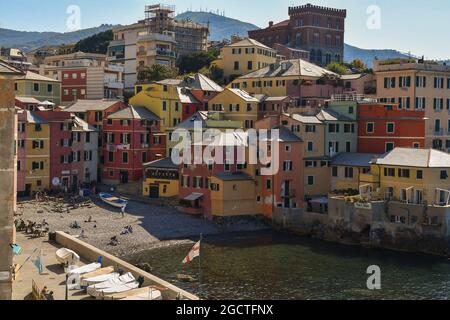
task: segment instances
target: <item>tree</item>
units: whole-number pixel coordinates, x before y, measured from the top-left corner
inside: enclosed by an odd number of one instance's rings
[[[177,77],[178,75],[178,69],[169,66],[157,64],[155,64],[150,67],[145,67],[144,70],[138,72],[138,80],[141,82],[145,82],[160,81],[166,79],[172,79]]]
[[[346,74],[348,69],[345,65],[337,62],[332,62],[325,68],[327,69],[330,71],[331,71],[340,75]]]
[[[367,68],[365,64],[362,60],[358,59],[355,59],[350,63],[351,67],[351,68],[359,70],[365,70]]]
[[[199,52],[195,52],[191,54],[186,56],[182,56],[179,61],[178,64],[179,69],[182,74],[189,73],[196,73],[200,70],[204,68],[209,68],[212,62],[217,59],[218,55],[218,50],[206,52],[203,51]]]
[[[74,51],[76,52],[80,51],[90,53],[107,54],[107,50],[110,42],[113,40],[113,34],[112,30],[107,30],[107,31],[99,33],[87,38],[80,40],[75,46]]]

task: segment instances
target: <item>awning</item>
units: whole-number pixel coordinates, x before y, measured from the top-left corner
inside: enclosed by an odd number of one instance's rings
[[[201,193],[193,193],[191,194],[185,198],[184,199],[184,200],[189,201],[195,201],[203,197],[205,195]]]

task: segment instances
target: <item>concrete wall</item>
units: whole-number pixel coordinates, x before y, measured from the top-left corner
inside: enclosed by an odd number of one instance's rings
[[[154,285],[163,287],[168,289],[167,291],[163,291],[163,299],[176,299],[177,295],[180,293],[183,299],[192,300],[199,300],[199,298],[163,280],[140,269],[120,259],[97,248],[81,241],[63,232],[56,232],[56,239],[57,243],[78,253],[83,258],[89,261],[97,261],[99,256],[103,256],[103,267],[112,266],[119,268],[127,272],[131,272],[136,278],[141,276],[145,278],[144,286]]]
[[[14,225],[15,198],[17,185],[16,176],[17,171],[16,164],[17,160],[15,152],[15,146],[17,135],[17,116],[14,109],[14,84],[12,79],[3,79],[0,73],[0,135],[1,139],[0,148],[0,181],[3,181],[0,185],[0,206],[2,209],[0,212],[0,300],[10,300],[12,295],[12,284],[10,268],[13,262],[13,257],[10,244],[15,242],[14,231]]]

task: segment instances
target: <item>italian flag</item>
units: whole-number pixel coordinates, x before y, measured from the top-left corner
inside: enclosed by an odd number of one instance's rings
[[[200,256],[201,241],[200,241],[198,242],[197,242],[186,257],[183,261],[182,263],[185,264],[187,264],[191,262],[195,258]]]

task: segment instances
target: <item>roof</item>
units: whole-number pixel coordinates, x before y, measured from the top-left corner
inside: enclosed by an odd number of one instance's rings
[[[182,87],[177,87],[177,90],[180,102],[184,104],[192,104],[199,103],[199,101],[190,93],[189,89]]]
[[[72,105],[64,109],[63,111],[68,112],[76,112],[99,111],[104,111],[119,102],[122,102],[119,100],[100,99],[98,100],[79,100]]]
[[[208,140],[204,140],[200,142],[194,143],[194,145],[204,145],[213,147],[214,146],[225,147],[223,146],[230,147],[248,147],[248,133],[240,131],[241,132],[222,132],[214,137],[213,141]]]
[[[4,74],[19,75],[24,73],[20,70],[16,68],[1,60],[0,61],[0,74]]]
[[[32,97],[28,97],[16,96],[15,99],[22,103],[29,104],[41,104],[41,101],[38,100]]]
[[[226,89],[230,91],[241,98],[245,101],[248,102],[259,102],[259,100],[251,95],[245,91],[238,89],[230,88],[228,88]]]
[[[181,129],[185,129],[190,130],[194,129],[195,122],[201,122],[202,127],[203,129],[208,128],[236,128],[234,129],[242,128],[242,124],[237,124],[240,122],[229,120],[223,119],[222,113],[214,111],[197,111],[194,115],[175,126],[176,129],[180,128]]]
[[[371,162],[372,161],[380,155],[375,154],[363,153],[340,153],[332,158],[331,161],[331,165],[334,166],[338,166],[361,167],[369,167]]]
[[[381,165],[394,166],[414,167],[431,168],[446,168],[450,167],[450,154],[436,150],[432,149],[422,149],[400,148],[396,148],[388,153],[378,158],[374,163]]]
[[[215,92],[222,92],[224,89],[219,85],[209,78],[202,74],[198,73],[196,74],[188,77],[184,79],[183,85],[184,85],[192,89]]]
[[[157,81],[156,82],[157,84],[166,85],[179,85],[184,81],[180,79],[163,79],[165,80]]]
[[[43,76],[39,74],[29,71],[27,71],[25,75],[21,77],[18,78],[18,80],[25,80],[36,81],[55,82],[59,82],[61,81],[52,78]]]
[[[294,59],[290,60],[286,60],[276,64],[270,65],[266,67],[244,75],[238,78],[239,79],[259,78],[270,77],[282,77],[297,76],[305,77],[320,78],[326,75],[335,77],[339,77],[339,75],[335,73],[302,59]]]
[[[198,193],[194,192],[192,193],[188,196],[183,199],[183,200],[190,201],[195,201],[203,197],[205,195],[202,193]]]
[[[244,173],[227,173],[223,172],[225,173],[217,173],[213,176],[223,181],[252,181],[254,180],[251,176]]]
[[[344,80],[356,80],[361,78],[367,75],[366,73],[361,73],[363,74],[349,74],[341,75],[341,79]]]
[[[26,123],[43,124],[47,122],[43,120],[43,119],[36,115],[35,113],[28,110],[25,110],[21,109],[21,110],[17,112],[21,115],[19,115],[19,121],[25,121]]]
[[[178,170],[178,165],[174,164],[171,158],[169,157],[167,158],[166,158],[154,161],[144,164],[142,165],[146,168],[166,169],[174,169]]]
[[[149,110],[147,108],[138,106],[131,106],[126,108],[112,114],[107,117],[109,119],[129,119],[154,120],[158,121],[161,119]]]
[[[316,116],[319,120],[324,121],[355,121],[355,120],[340,114],[332,110],[326,109],[321,109],[319,113]]]
[[[73,131],[94,132],[98,130],[97,129],[80,118],[78,117],[74,117],[74,122],[75,126],[73,127]]]
[[[309,124],[322,124],[322,121],[321,121],[314,115],[294,114],[290,114],[292,115],[287,114],[283,114],[293,119],[302,123]]]
[[[276,127],[272,129],[267,131],[267,137],[266,139],[262,139],[262,141],[272,140],[272,136],[273,130],[278,130],[278,141],[281,142],[302,142],[303,140],[299,137],[290,131],[290,130],[283,126],[279,126],[281,127]]]
[[[226,46],[229,47],[242,47],[255,46],[267,49],[268,50],[275,51],[275,50],[253,39],[249,38],[246,38],[242,40],[231,44]]]

